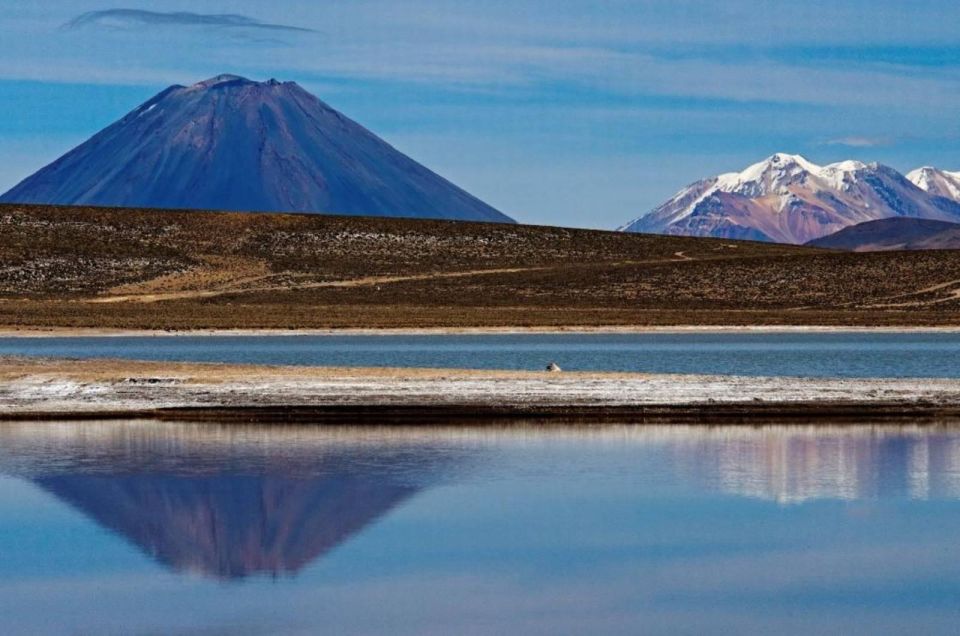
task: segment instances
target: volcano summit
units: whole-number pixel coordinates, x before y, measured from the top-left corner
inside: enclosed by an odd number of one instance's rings
[[[31,176],[0,197],[0,202],[131,207],[293,212],[509,222],[513,220],[398,151],[355,122],[335,110],[293,82],[256,82],[233,75],[223,75],[186,87],[177,85],[166,89],[112,125]]]

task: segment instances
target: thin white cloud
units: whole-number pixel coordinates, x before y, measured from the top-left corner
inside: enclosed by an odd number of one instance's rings
[[[887,138],[859,136],[847,136],[826,140],[822,145],[835,146],[843,146],[857,148],[868,148],[872,147],[885,146],[890,144],[891,140]]]
[[[180,26],[211,27],[226,29],[299,32],[313,32],[313,29],[285,24],[270,23],[239,14],[202,14],[190,12],[161,12],[138,9],[117,8],[87,12],[73,18],[63,25],[65,29],[77,29],[86,27],[121,26],[151,26],[174,27]]]

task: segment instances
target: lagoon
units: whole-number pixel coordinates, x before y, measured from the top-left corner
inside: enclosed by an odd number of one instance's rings
[[[657,427],[359,428],[120,422],[0,423],[0,632],[5,634],[112,633],[313,633],[319,624],[329,633],[752,633],[955,633],[960,606],[960,429],[945,427]]]
[[[566,370],[765,376],[847,377],[929,377],[960,378],[960,332],[816,332],[612,333],[439,335],[149,336],[86,337],[0,337],[0,355],[10,355],[292,365],[365,367],[412,367],[529,370],[541,369],[553,360]]]

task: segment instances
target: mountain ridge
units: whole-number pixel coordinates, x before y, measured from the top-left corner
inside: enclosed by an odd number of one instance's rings
[[[802,244],[862,222],[897,216],[960,221],[960,201],[933,195],[921,188],[894,169],[882,164],[848,160],[820,166],[799,155],[777,153],[738,172],[726,173],[700,180],[688,186],[646,215],[637,218],[620,227],[619,231],[756,240],[796,244]]]

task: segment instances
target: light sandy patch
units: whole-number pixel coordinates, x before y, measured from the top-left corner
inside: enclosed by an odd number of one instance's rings
[[[208,264],[182,273],[166,275],[140,283],[134,283],[114,288],[87,301],[93,303],[119,303],[123,302],[152,303],[166,301],[208,298],[247,292],[278,292],[328,288],[370,287],[405,282],[463,278],[504,274],[525,273],[566,269],[643,265],[696,260],[682,252],[676,252],[673,259],[633,260],[575,265],[568,263],[552,266],[475,269],[471,270],[402,275],[371,276],[341,280],[296,282],[295,278],[315,278],[314,275],[291,272],[270,273],[264,262],[230,257],[203,257]],[[289,279],[281,284],[259,284],[277,278]]]
[[[201,259],[204,264],[185,271],[166,275],[145,281],[115,287],[88,301],[94,303],[143,302],[147,303],[168,300],[205,297],[245,290],[255,283],[278,276],[270,271],[265,261],[240,257],[224,256],[205,256]]]
[[[155,292],[147,292],[113,295],[115,291],[107,292],[111,295],[96,297],[88,302],[107,303],[129,302],[152,303],[165,301],[217,297],[225,295],[247,292],[267,292],[333,288],[374,286],[401,282],[468,277],[509,273],[531,272],[552,269],[552,267],[531,267],[527,268],[505,268],[433,273],[402,276],[374,276],[332,281],[299,282],[271,285],[257,285],[251,284],[272,278],[305,276],[303,274],[287,273],[232,277],[232,272],[217,272],[205,274],[212,279],[213,289],[189,289],[177,291]],[[194,284],[202,275],[195,273],[182,278]],[[175,276],[172,285],[183,281]]]
[[[865,308],[893,308],[930,306],[953,301],[960,300],[960,280],[953,280],[931,286],[908,293],[890,297],[888,300],[903,298],[907,298],[936,292],[945,291],[946,295],[930,299],[899,302],[884,302],[864,305]]]

